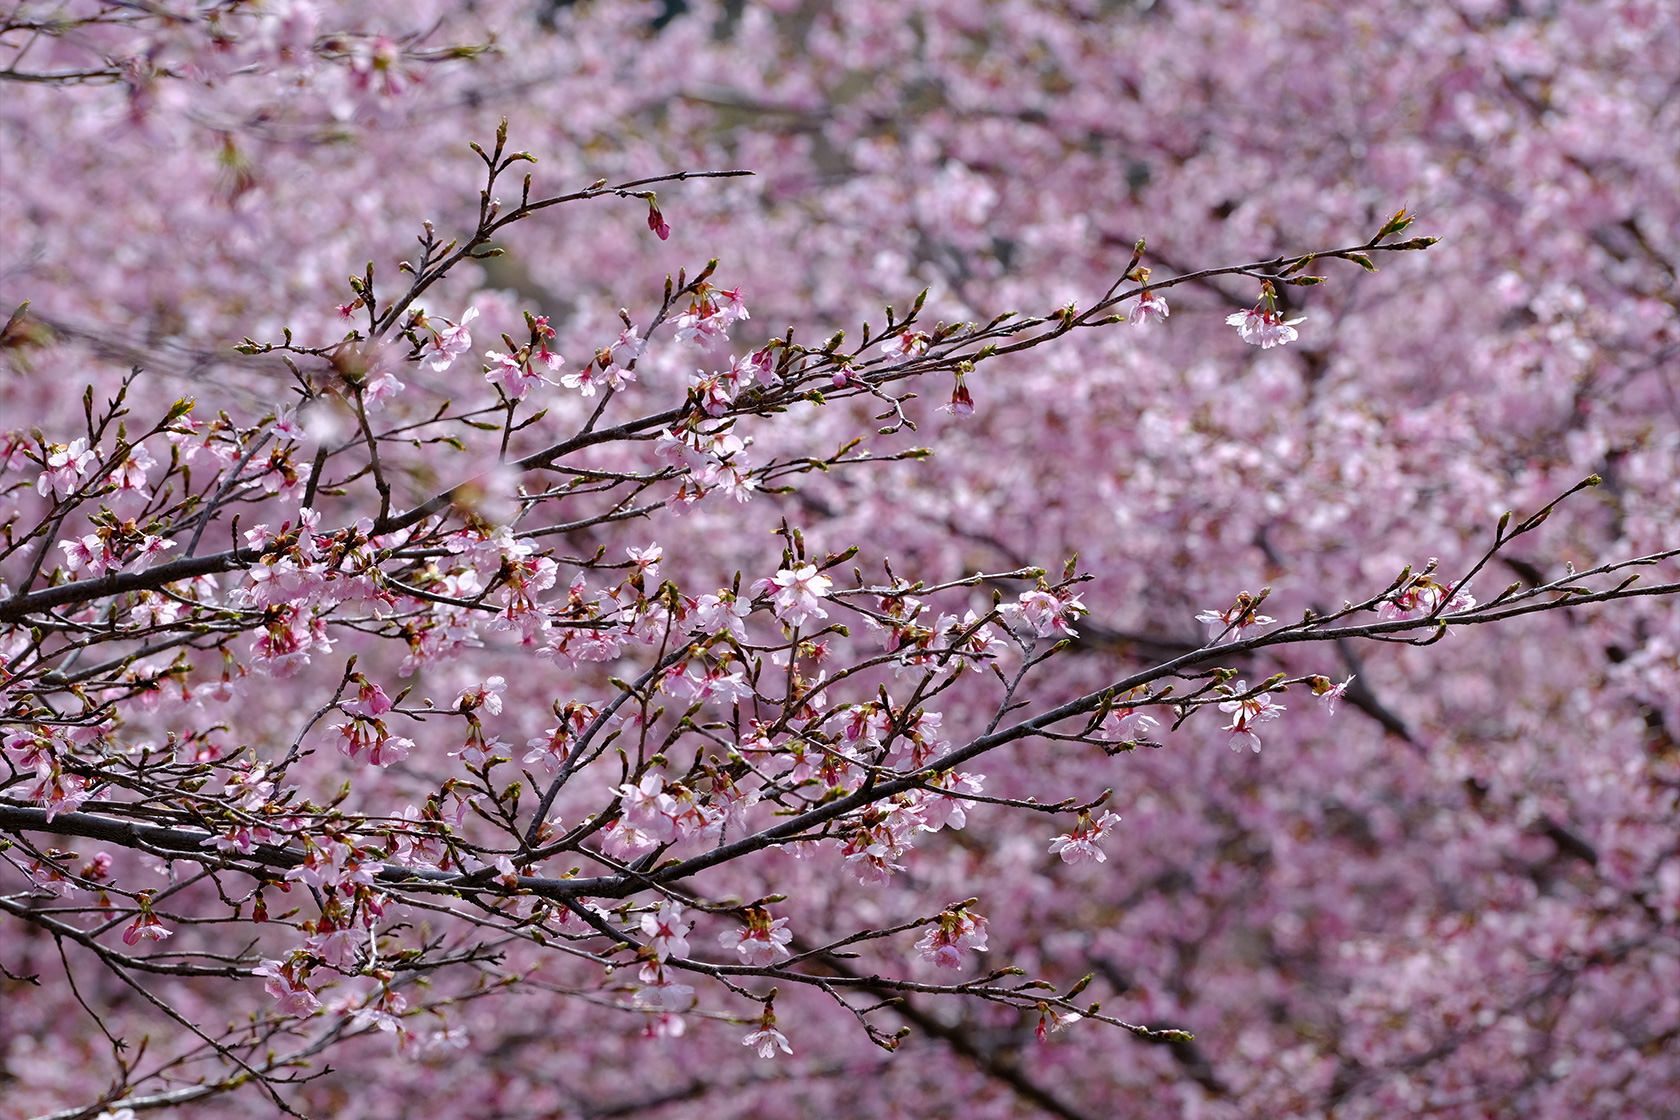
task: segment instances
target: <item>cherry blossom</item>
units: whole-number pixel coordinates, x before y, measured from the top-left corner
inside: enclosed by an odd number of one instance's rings
[[[111,565],[111,557],[104,541],[98,534],[89,534],[82,537],[58,542],[58,546],[65,554],[65,564],[68,571],[75,573],[85,571],[91,576],[96,576],[106,571]]]
[[[935,926],[917,942],[915,947],[925,960],[945,968],[961,968],[964,962],[963,953],[967,951],[984,952],[987,948],[986,919],[965,909],[949,910],[941,914]]]
[[[1262,281],[1262,297],[1255,307],[1245,312],[1233,313],[1226,318],[1227,324],[1236,326],[1243,341],[1267,349],[1296,341],[1299,336],[1294,326],[1304,321],[1305,315],[1285,321],[1277,311],[1275,290],[1269,281]]]
[[[1106,809],[1099,817],[1092,818],[1088,810],[1080,812],[1074,829],[1069,833],[1060,835],[1052,840],[1049,849],[1050,854],[1059,854],[1063,862],[1074,865],[1090,862],[1105,862],[1108,855],[1097,845],[1122,819]]]
[[[94,790],[82,775],[66,772],[49,761],[43,760],[37,764],[35,780],[23,786],[24,797],[43,804],[46,811],[46,819],[49,823],[60,813],[73,812],[93,796]]]
[[[743,1045],[756,1049],[761,1060],[773,1058],[778,1047],[783,1053],[789,1054],[793,1052],[789,1041],[776,1027],[776,1019],[771,1002],[767,1001],[759,1021],[757,1029],[746,1035],[742,1040]]]
[[[162,941],[172,936],[172,931],[166,928],[156,916],[144,910],[124,931],[122,938],[126,945],[134,945],[140,941]]]
[[[940,409],[958,417],[963,417],[972,415],[974,411],[974,402],[971,394],[967,387],[962,374],[958,373],[950,402]]]
[[[1261,750],[1261,741],[1252,729],[1254,724],[1278,718],[1285,708],[1273,701],[1269,693],[1263,691],[1256,694],[1220,702],[1219,709],[1232,715],[1231,721],[1224,729],[1230,733],[1229,743],[1232,750],[1240,750],[1243,745],[1249,745],[1255,753]],[[1242,694],[1249,691],[1246,681],[1239,680],[1233,685],[1225,687],[1231,694]]]
[[[670,226],[665,220],[659,208],[650,200],[647,218],[647,226],[652,231],[663,241],[668,239],[670,234]]]
[[[298,973],[292,963],[278,960],[263,960],[253,971],[254,975],[265,979],[265,991],[277,1001],[281,1014],[299,1018],[308,1018],[321,1010],[321,1002]]]
[[[1275,311],[1268,309],[1255,308],[1244,312],[1234,313],[1227,317],[1227,323],[1236,327],[1243,341],[1267,349],[1296,341],[1299,336],[1294,326],[1305,320],[1304,316],[1285,321]]]
[[[826,595],[833,582],[831,578],[820,574],[814,565],[803,564],[793,568],[783,568],[773,577],[768,577],[755,583],[755,589],[772,596],[777,617],[788,626],[801,627],[810,617],[827,618],[829,613],[819,605],[819,600]]]
[[[1170,313],[1167,301],[1159,292],[1152,290],[1145,290],[1137,296],[1126,312],[1127,321],[1135,325],[1145,324],[1151,321],[1164,322]],[[1147,286],[1151,273],[1151,268],[1139,267],[1129,277]]]
[[[1317,676],[1310,679],[1309,683],[1312,693],[1322,701],[1328,713],[1333,714],[1337,704],[1345,695],[1348,688],[1357,677],[1350,675],[1338,683],[1331,682],[1328,678]]]
[[[38,479],[36,486],[38,492],[43,495],[67,496],[79,486],[98,457],[96,451],[90,450],[86,439],[78,438],[65,445],[51,445],[44,448],[45,469]]]
[[[785,1036],[773,1027],[761,1027],[743,1037],[742,1044],[757,1049],[759,1058],[773,1058],[778,1047],[785,1053],[792,1054],[792,1048]]]
[[[932,340],[924,332],[905,330],[890,337],[883,345],[883,353],[891,361],[903,361],[925,354]]]
[[[435,354],[427,363],[435,371],[441,371],[449,368],[457,357],[469,351],[472,346],[472,337],[468,325],[477,318],[479,313],[475,306],[465,311],[458,322],[451,323],[439,331],[434,338]]]
[[[1243,592],[1233,606],[1224,611],[1205,610],[1196,616],[1196,620],[1208,626],[1210,630],[1210,637],[1215,640],[1240,641],[1246,630],[1275,624],[1276,619],[1255,611],[1260,599]]]
[[[687,957],[690,951],[686,936],[688,928],[683,925],[683,907],[680,903],[668,901],[661,904],[657,911],[643,914],[641,922],[641,929],[648,939],[648,944],[658,960],[663,961],[670,957]]]
[[[1075,638],[1079,632],[1071,626],[1071,621],[1088,612],[1079,596],[1068,593],[1058,593],[1041,587],[1020,594],[1016,603],[1006,605],[999,609],[1006,619],[1021,621],[1040,637],[1048,637],[1057,634]]]
[[[489,715],[499,715],[502,711],[502,696],[507,690],[507,681],[501,675],[491,675],[479,686],[466,689],[459,693],[452,705],[455,709],[468,712],[479,711]]]
[[[518,356],[490,350],[485,355],[485,380],[498,387],[512,399],[521,400],[534,385],[551,383],[534,369],[528,360],[523,360]],[[585,395],[592,395],[593,391],[592,387],[586,389]]]
[[[12,783],[0,796],[8,971],[35,979],[6,1010],[27,1053],[10,1054],[7,1100],[28,1115],[170,1108],[222,1116],[565,1112],[908,1114],[1419,1116],[1659,1114],[1678,1091],[1660,1048],[1674,1033],[1674,728],[1680,724],[1676,572],[1671,233],[1679,220],[1669,75],[1680,69],[1680,26],[1663,5],[1036,4],[772,4],[412,6],[373,1],[137,8],[86,2],[0,43],[9,82],[0,287],[18,310],[0,329],[0,736]],[[987,898],[986,962],[1022,977],[962,984],[964,895]],[[814,949],[736,931],[763,965],[700,943],[759,908]],[[767,1076],[754,1063],[805,1038],[823,1053]],[[506,338],[488,379],[456,376],[461,355]],[[1047,857],[1042,817],[1085,810]],[[106,1037],[149,1040],[138,1065],[110,1053]],[[1276,705],[1295,686],[1325,703]]]
[[[158,464],[145,445],[135,447],[111,474],[111,480],[117,484],[120,492],[130,493],[143,500],[152,497],[148,488],[147,472]],[[281,426],[277,422],[276,430]]]
[[[790,952],[786,947],[792,939],[792,932],[786,928],[788,919],[784,918],[771,919],[767,911],[760,908],[749,908],[745,913],[745,929],[727,929],[718,936],[719,943],[725,950],[734,949],[745,964],[755,967],[767,966],[789,956]]]

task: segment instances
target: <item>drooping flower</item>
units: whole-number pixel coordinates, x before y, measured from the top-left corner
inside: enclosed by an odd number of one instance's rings
[[[956,376],[952,397],[948,404],[940,407],[940,411],[944,411],[958,417],[964,417],[971,416],[974,412],[975,408],[972,396],[966,385],[963,374],[959,372]]]
[[[1253,724],[1276,718],[1286,709],[1272,701],[1269,693],[1260,694],[1221,702],[1219,706],[1220,710],[1232,714],[1232,722],[1223,729],[1231,733],[1230,745],[1233,750],[1240,750],[1244,744],[1250,745],[1254,752],[1261,751],[1261,741],[1251,728]],[[1239,696],[1248,690],[1247,682],[1240,680],[1230,688]]]
[[[171,937],[174,932],[164,927],[159,919],[148,910],[143,910],[124,932],[122,936],[124,943],[132,946],[142,940],[161,941]]]
[[[1071,833],[1060,835],[1053,839],[1049,847],[1049,853],[1059,854],[1064,862],[1073,865],[1088,862],[1106,862],[1106,854],[1097,844],[1122,818],[1106,810],[1094,820],[1087,809],[1079,813],[1075,828]]]
[[[763,1027],[745,1036],[742,1041],[744,1045],[756,1048],[760,1057],[768,1059],[773,1057],[778,1046],[784,1053],[792,1054],[791,1046],[785,1036],[772,1027]]]
[[[1262,281],[1262,294],[1255,307],[1243,312],[1233,313],[1227,317],[1227,323],[1237,328],[1243,341],[1267,349],[1294,341],[1299,337],[1294,325],[1304,321],[1305,316],[1285,321],[1277,311],[1275,290],[1269,281]]]
[[[1049,1033],[1059,1031],[1083,1018],[1080,1013],[1048,1008],[1041,1013],[1041,1017],[1035,1029],[1035,1038],[1041,1043],[1046,1042]]]
[[[760,1057],[768,1059],[773,1057],[778,1046],[783,1053],[791,1054],[792,1050],[785,1036],[775,1028],[776,1021],[772,1001],[767,1001],[756,1030],[745,1036],[742,1041],[744,1045],[756,1048]]]
[[[1166,320],[1170,313],[1166,299],[1156,292],[1147,290],[1139,294],[1135,302],[1126,311],[1127,320],[1134,325],[1144,324],[1151,320],[1162,321]],[[1146,286],[1151,272],[1147,267],[1139,267],[1129,277]]]

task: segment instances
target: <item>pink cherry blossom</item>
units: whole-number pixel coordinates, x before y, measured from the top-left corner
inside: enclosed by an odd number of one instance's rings
[[[1243,341],[1267,349],[1288,344],[1299,337],[1295,326],[1304,321],[1305,316],[1285,321],[1272,309],[1253,308],[1245,312],[1232,313],[1225,321],[1230,325],[1236,326]]]
[[[479,316],[478,308],[472,306],[464,312],[458,322],[450,324],[438,332],[434,339],[435,353],[429,360],[428,365],[435,371],[441,371],[450,367],[456,358],[470,350],[472,346],[472,337],[468,325]]]
[[[383,410],[385,403],[404,391],[406,384],[397,378],[394,372],[381,366],[375,370],[362,387],[361,396],[364,408],[368,411],[376,413]]]
[[[754,585],[757,590],[773,596],[773,608],[778,618],[787,625],[795,627],[802,626],[810,617],[827,618],[827,611],[818,603],[827,593],[833,582],[831,578],[821,575],[813,564],[803,564],[791,569],[780,569],[774,577],[767,577]]]
[[[32,982],[5,1009],[28,1054],[9,1054],[6,1104],[29,1116],[175,1108],[220,1116],[717,1113],[1421,1117],[1663,1115],[1675,1098],[1672,924],[1680,912],[1672,741],[1680,716],[1672,251],[1680,204],[1671,74],[1680,72],[1680,18],[1665,4],[1014,3],[366,4],[122,5],[82,0],[9,44],[0,290],[0,728],[6,789],[0,957]],[[709,938],[765,908],[835,957],[750,966]],[[461,357],[507,337],[501,380],[458,375]],[[1150,1032],[1136,1047],[1104,1021],[1057,1033],[1091,1007]],[[153,896],[167,945],[123,944]],[[1089,806],[1046,858],[1043,817]],[[988,913],[986,959],[963,931],[968,904]],[[843,587],[757,581],[808,566]],[[967,985],[960,963],[1024,973]],[[146,1049],[122,1065],[100,1028]],[[1285,685],[1325,701],[1278,707]]]
[[[44,448],[46,468],[37,480],[36,489],[43,496],[51,494],[61,497],[68,495],[78,487],[97,459],[96,452],[88,448],[88,440],[78,437],[67,445],[52,445]]]
[[[157,465],[149,450],[144,446],[136,446],[111,475],[111,480],[117,484],[120,492],[131,493],[140,498],[150,498],[151,494],[148,488],[148,471]]]
[[[964,417],[972,415],[974,411],[974,401],[961,374],[958,374],[950,403],[940,409],[958,417]]]
[[[37,764],[35,780],[22,787],[25,798],[41,803],[46,811],[46,819],[49,823],[60,813],[77,811],[83,803],[93,796],[94,791],[87,779],[78,774],[65,772],[56,765],[44,760]]]
[[[1164,322],[1171,313],[1166,298],[1153,291],[1147,291],[1138,296],[1127,312],[1127,320],[1133,324],[1144,324],[1151,321]]]
[[[485,380],[493,385],[499,386],[512,400],[521,400],[532,387],[538,384],[551,384],[546,378],[536,371],[528,360],[523,360],[517,355],[511,355],[496,351],[485,353]]]
[[[102,574],[111,566],[111,558],[104,541],[96,534],[87,535],[59,542],[57,547],[65,553],[65,568],[72,573],[85,571],[91,576]]]
[[[642,914],[641,928],[658,960],[662,961],[670,957],[684,958],[691,954],[686,937],[689,928],[683,924],[683,905],[672,900],[660,904],[658,911]]]
[[[1357,677],[1350,675],[1338,683],[1333,683],[1327,678],[1316,676],[1309,681],[1312,692],[1324,703],[1327,713],[1334,714],[1337,703],[1345,696],[1348,688]]]
[[[481,685],[466,689],[459,693],[451,706],[454,710],[467,711],[480,711],[489,715],[499,715],[502,711],[502,696],[507,690],[507,681],[501,675],[492,675],[484,680]]]
[[[1268,349],[1295,341],[1299,336],[1294,327],[1304,320],[1304,316],[1285,321],[1277,311],[1275,289],[1270,281],[1262,281],[1261,299],[1253,309],[1228,315],[1226,323],[1237,327],[1242,341]]]
[[[963,954],[967,951],[984,952],[987,948],[986,919],[965,909],[943,912],[934,927],[917,942],[915,947],[925,960],[944,968],[961,968],[964,962]]]
[[[1196,620],[1208,626],[1211,638],[1218,640],[1239,641],[1247,630],[1273,624],[1276,620],[1255,610],[1257,600],[1245,592],[1239,596],[1235,605],[1225,611],[1205,610],[1196,616]]]
[[[142,571],[164,558],[168,552],[179,546],[177,541],[153,535],[149,535],[144,537],[123,570],[132,572]]]
[[[742,929],[727,929],[718,936],[719,944],[725,949],[735,949],[744,964],[755,967],[768,966],[788,957],[790,953],[786,947],[792,939],[792,932],[786,928],[789,919],[782,918],[771,919],[765,910],[750,907],[746,912],[746,927]]]
[[[1063,862],[1074,865],[1090,862],[1106,862],[1107,854],[1097,845],[1122,819],[1107,810],[1094,820],[1088,811],[1081,811],[1074,829],[1070,833],[1060,835],[1053,839],[1049,848],[1050,854],[1059,854]]]
[[[263,960],[253,971],[254,975],[265,979],[265,991],[277,1001],[280,1013],[290,1017],[309,1018],[321,1009],[321,1002],[310,989],[305,981],[297,976],[292,964],[276,960]]]
[[[783,1053],[792,1054],[792,1048],[785,1036],[773,1027],[762,1027],[743,1037],[742,1044],[756,1049],[760,1058],[768,1059],[773,1057],[778,1046]]]
[[[931,342],[930,336],[922,332],[906,330],[890,336],[883,345],[883,354],[889,361],[900,362],[926,353]]]
[[[1278,718],[1285,708],[1273,701],[1269,693],[1262,692],[1256,695],[1224,701],[1219,704],[1219,709],[1232,715],[1231,722],[1224,729],[1230,733],[1230,745],[1233,750],[1240,750],[1243,745],[1249,745],[1254,752],[1261,751],[1261,741],[1252,729],[1254,724]],[[1240,680],[1227,688],[1232,694],[1241,694],[1248,691],[1248,684]]]

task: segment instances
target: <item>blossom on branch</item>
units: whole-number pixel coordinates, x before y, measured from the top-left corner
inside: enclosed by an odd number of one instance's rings
[[[435,352],[428,363],[433,371],[445,371],[460,355],[469,351],[473,345],[469,325],[479,314],[477,307],[470,307],[463,314],[460,320],[437,332],[434,341]]]
[[[791,627],[799,627],[810,617],[827,618],[827,611],[820,606],[819,600],[826,595],[833,582],[831,578],[820,574],[814,565],[804,564],[792,569],[780,569],[775,576],[759,580],[754,586],[757,591],[773,595],[773,610],[779,620]]]
[[[771,919],[767,910],[757,907],[748,907],[744,913],[745,929],[727,929],[718,936],[719,943],[725,950],[734,949],[745,964],[755,967],[765,967],[791,955],[786,946],[792,941],[792,932],[786,928],[789,919],[781,918]]]
[[[1090,862],[1106,862],[1106,853],[1098,846],[1098,842],[1121,821],[1120,817],[1106,810],[1094,820],[1088,810],[1081,810],[1076,821],[1076,826],[1070,833],[1060,835],[1052,840],[1048,850],[1052,854],[1059,854],[1063,862],[1074,865]]]
[[[1276,310],[1276,292],[1270,281],[1262,281],[1262,295],[1254,308],[1229,315],[1226,320],[1228,324],[1236,327],[1243,341],[1267,349],[1294,341],[1299,337],[1295,326],[1304,321],[1304,316],[1285,321]]]
[[[1238,680],[1234,685],[1227,686],[1222,690],[1238,694],[1239,698],[1220,702],[1219,710],[1232,714],[1232,721],[1223,729],[1230,732],[1230,744],[1232,750],[1240,750],[1243,745],[1249,745],[1256,754],[1261,750],[1261,741],[1251,728],[1254,724],[1277,718],[1286,708],[1274,702],[1269,693],[1262,692],[1256,695],[1243,697],[1239,695],[1248,691],[1247,681]]]
[[[772,1000],[767,1000],[756,1030],[752,1031],[742,1039],[743,1045],[756,1049],[760,1058],[766,1059],[773,1058],[778,1047],[783,1053],[792,1054],[792,1049],[786,1037],[777,1029]]]
[[[276,1000],[283,1015],[300,1018],[309,1018],[322,1008],[321,1002],[309,987],[300,969],[294,963],[264,959],[253,970],[253,975],[264,979],[266,992]]]
[[[986,919],[963,908],[943,911],[934,927],[917,942],[915,947],[925,960],[945,968],[960,968],[963,963],[963,953],[967,951],[984,952],[987,948]]]
[[[656,911],[642,914],[640,926],[658,960],[662,961],[670,957],[686,958],[690,951],[686,936],[689,927],[683,924],[683,905],[667,899]]]

